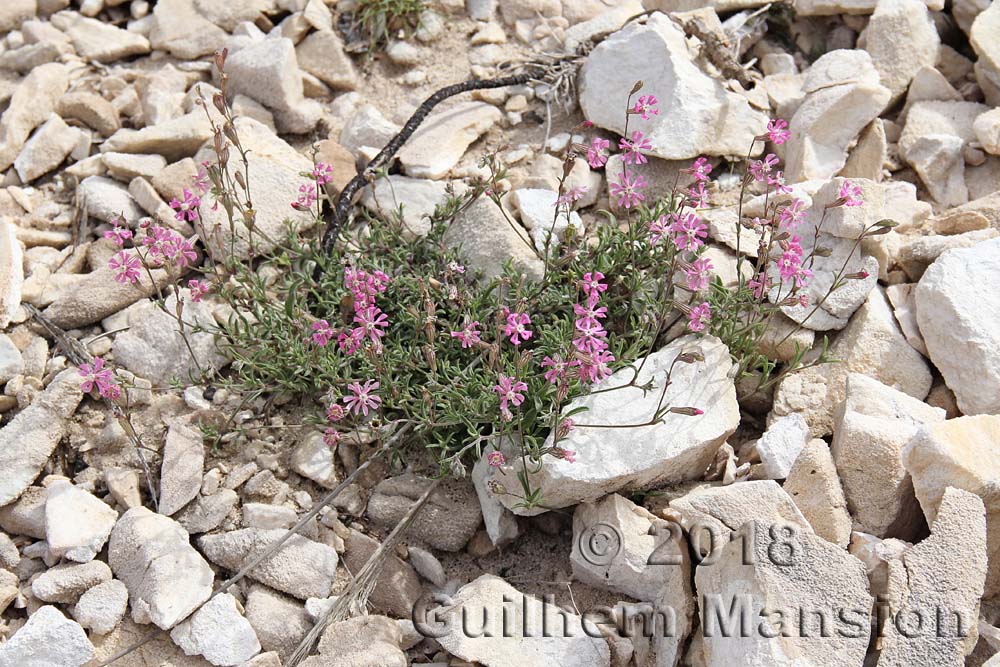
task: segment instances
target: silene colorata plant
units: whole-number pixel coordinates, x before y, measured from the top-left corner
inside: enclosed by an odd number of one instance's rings
[[[331,448],[347,437],[353,445],[377,447],[390,440],[400,461],[430,452],[441,474],[465,475],[468,465],[482,457],[496,468],[517,463],[518,489],[491,483],[493,493],[512,495],[523,508],[545,507],[531,476],[548,456],[572,463],[577,453],[564,445],[575,428],[653,426],[670,413],[700,419],[702,406],[664,404],[670,374],[637,384],[645,357],[684,333],[715,335],[729,347],[738,377],[753,377],[759,390],[804,367],[830,361],[825,349],[806,364],[803,350],[781,367],[761,353],[759,342],[783,305],[819,308],[832,291],[867,274],[846,274],[843,267],[825,297],[810,305],[807,294],[814,259],[824,248],[805,253],[798,231],[807,207],[785,183],[777,156],[749,159],[757,143],[779,145],[790,139],[787,122],[775,118],[749,149],[740,187],[739,225],[753,231],[759,245],[755,261],[738,254],[737,280],[725,286],[704,254],[709,229],[698,213],[712,206],[711,162],[701,156],[687,170],[694,184],[653,200],[643,171],[651,141],[635,125],[668,110],[638,82],[624,102],[624,134],[618,141],[622,170],[607,176],[618,215],[584,235],[570,216],[586,191],[564,186],[578,154],[594,169],[606,169],[612,142],[598,135],[569,149],[552,213],[553,227],[568,226],[561,241],[550,232],[539,249],[503,208],[505,167],[494,153],[480,163],[491,176],[473,182],[467,194],[451,197],[432,214],[429,232],[419,236],[406,227],[401,209],[371,215],[341,233],[331,253],[322,252],[320,239],[290,230],[286,239],[266,239],[275,248],[246,262],[225,251],[200,219],[202,206],[224,207],[233,239],[240,235],[253,251],[259,238],[251,194],[253,167],[239,140],[226,94],[225,52],[216,55],[223,90],[213,98],[214,160],[204,162],[183,197],[170,202],[178,222],[192,225],[196,234],[189,238],[161,225],[120,220],[103,234],[120,248],[107,264],[117,282],[132,283],[163,270],[174,280],[153,298],[176,321],[181,337],[202,329],[185,319],[185,304],[211,298],[228,306],[229,321],[214,331],[218,345],[234,362],[227,372],[201,371],[185,381],[227,388],[242,397],[242,407],[264,396],[299,401],[314,414],[303,426],[318,427]],[[507,262],[501,276],[487,280],[462,263],[458,251],[443,240],[450,222],[480,197],[492,201],[545,268],[540,280],[530,280]],[[582,410],[569,407],[578,396],[636,386],[661,398],[645,422],[623,426],[596,423]],[[324,206],[332,206],[330,165],[317,161],[289,203],[323,221]],[[99,357],[81,366],[82,388],[122,405],[123,377]],[[838,199],[826,207],[861,206],[860,188],[845,180]],[[766,215],[746,220],[741,213],[745,198],[764,194]],[[705,363],[697,351],[681,353],[671,365]],[[509,461],[498,445],[515,442],[519,461]],[[865,230],[861,237],[886,232],[891,223],[884,221]],[[197,243],[210,250],[201,265]],[[624,381],[604,382],[619,370]]]

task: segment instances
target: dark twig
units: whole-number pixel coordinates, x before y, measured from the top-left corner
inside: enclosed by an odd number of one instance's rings
[[[324,252],[328,256],[349,216],[354,197],[369,181],[375,171],[385,166],[417,129],[437,104],[446,99],[465,92],[524,84],[536,78],[533,73],[525,72],[520,74],[497,78],[462,82],[439,89],[424,101],[406,122],[403,127],[369,163],[344,188],[337,199],[323,235],[322,246]]]

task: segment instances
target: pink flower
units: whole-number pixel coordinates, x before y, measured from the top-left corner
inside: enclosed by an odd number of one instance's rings
[[[380,382],[368,379],[363,386],[357,382],[348,384],[348,389],[352,392],[352,396],[345,396],[342,400],[355,415],[362,413],[367,416],[370,410],[377,410],[382,402],[380,397],[372,392],[380,389]]]
[[[639,97],[634,106],[633,113],[638,114],[645,120],[649,120],[649,114],[658,115],[659,113],[657,106],[659,102],[655,95],[644,95]]]
[[[752,175],[756,181],[763,182],[767,180],[767,175],[771,173],[773,167],[779,163],[779,158],[773,154],[767,154],[763,160],[756,160],[751,163],[748,170]]]
[[[108,266],[114,273],[114,280],[120,283],[138,283],[141,271],[141,263],[138,257],[133,254],[126,251],[122,250],[110,258],[108,262]]]
[[[458,338],[463,349],[469,348],[481,342],[480,334],[481,332],[477,329],[481,326],[479,321],[474,321],[467,324],[462,330],[450,332],[450,336],[454,338]]]
[[[498,377],[498,382],[492,389],[500,395],[500,406],[502,411],[509,411],[508,404],[512,404],[516,407],[522,405],[525,396],[520,392],[526,391],[527,387],[526,383],[522,381],[518,381],[513,377],[505,375],[501,373]]]
[[[338,430],[331,428],[326,428],[323,434],[323,442],[329,447],[335,447],[338,443],[341,436]]]
[[[95,357],[91,364],[84,363],[79,366],[79,374],[83,379],[80,388],[85,393],[89,393],[96,387],[102,396],[106,393],[106,388],[114,384],[111,368],[105,366],[104,360],[100,357]]]
[[[631,141],[621,137],[619,144],[619,149],[623,151],[623,159],[626,164],[644,164],[648,161],[645,155],[640,152],[642,150],[650,150],[652,146],[651,142],[645,138],[640,131],[633,131]]]
[[[575,327],[580,331],[580,335],[571,341],[572,345],[579,351],[585,354],[591,354],[608,348],[606,343],[607,331],[599,323],[594,326],[589,326],[578,320]]]
[[[754,277],[749,280],[747,284],[752,290],[755,298],[760,299],[769,287],[769,278],[764,272],[760,272]]]
[[[351,334],[361,337],[368,336],[373,343],[378,343],[385,334],[383,329],[388,327],[388,317],[376,306],[370,306],[356,313],[353,321],[359,325]],[[356,333],[359,329],[361,333]]]
[[[790,138],[791,134],[788,129],[788,123],[782,119],[779,118],[770,120],[767,126],[767,132],[770,139],[774,144],[779,145],[783,144]]]
[[[317,199],[316,187],[315,183],[306,183],[299,186],[299,194],[296,201],[291,204],[292,208],[301,211],[305,211],[310,209]]]
[[[650,223],[650,245],[656,247],[670,229],[670,221],[666,214],[660,216],[655,220]]]
[[[601,282],[606,275],[598,271],[584,273],[581,285],[583,290],[588,296],[594,293],[600,294],[606,291],[608,287],[605,283]]]
[[[805,203],[797,198],[793,198],[791,202],[780,211],[779,218],[781,225],[789,229],[795,229],[802,221],[805,210],[804,211]]]
[[[839,199],[843,200],[843,205],[850,207],[860,206],[863,204],[862,193],[862,189],[860,185],[854,184],[849,180],[845,180],[841,185],[839,192]]]
[[[191,298],[193,302],[200,302],[205,294],[210,293],[210,286],[206,283],[196,279],[191,279],[187,284],[191,294]]]
[[[706,187],[706,181],[700,180],[688,190],[687,205],[693,208],[706,208],[710,206],[710,195]]]
[[[318,186],[322,186],[332,181],[332,165],[322,162],[317,162],[311,173]]]
[[[327,320],[323,319],[312,323],[311,327],[313,331],[311,338],[314,343],[320,347],[325,347],[333,337],[334,333]]]
[[[579,372],[581,381],[591,383],[599,382],[612,375],[612,370],[609,365],[616,360],[614,355],[606,349],[602,349],[593,352],[579,362]]]
[[[121,387],[118,385],[113,383],[107,385],[102,389],[99,392],[102,397],[116,402],[121,396]]]
[[[338,422],[344,418],[345,414],[344,408],[339,403],[332,403],[328,408],[326,414],[328,420],[334,423]]]
[[[191,241],[178,237],[176,244],[173,248],[173,256],[178,267],[184,269],[188,267],[192,262],[196,261],[198,256]]]
[[[364,330],[360,328],[355,328],[349,333],[342,332],[337,335],[337,344],[340,350],[346,354],[350,355],[357,351],[362,345],[364,338]]]
[[[589,328],[601,326],[598,320],[603,319],[607,317],[607,309],[603,307],[596,308],[596,301],[592,303],[590,298],[585,306],[577,303],[573,306],[574,312],[578,317],[576,327],[581,330]]]
[[[555,206],[564,205],[570,205],[574,202],[583,198],[588,189],[586,186],[578,186],[572,188],[567,192],[556,198]]]
[[[700,332],[704,330],[706,325],[711,319],[711,310],[710,305],[706,302],[703,303],[691,309],[688,326],[691,331],[696,332]]]
[[[561,458],[570,463],[575,463],[576,457],[577,452],[573,450],[561,449]]]
[[[466,270],[464,265],[454,261],[450,261],[447,266],[448,271],[459,274],[464,274]]]
[[[210,188],[210,180],[207,171],[207,161],[199,169],[196,175],[192,179],[192,186],[199,195],[203,195],[207,193]]]
[[[175,219],[179,221],[185,221],[194,222],[198,217],[198,208],[201,203],[200,198],[185,187],[183,190],[183,199],[179,201],[176,197],[171,200],[169,204],[171,208],[175,209]]]
[[[506,316],[506,323],[504,331],[504,336],[510,337],[511,343],[517,346],[531,338],[533,334],[531,330],[527,329],[526,325],[530,324],[531,320],[529,315],[525,313],[508,313]]]
[[[684,171],[692,174],[697,181],[707,181],[710,174],[713,168],[709,161],[706,157],[701,156],[692,163],[692,166]]]
[[[487,456],[487,461],[490,466],[495,467],[499,467],[505,464],[506,460],[504,456],[501,452],[497,451],[491,451]]]
[[[595,169],[605,166],[609,155],[605,152],[610,146],[610,141],[598,137],[594,137],[592,143],[587,152],[587,160],[590,167]]]
[[[767,176],[767,184],[774,188],[774,193],[780,195],[792,193],[792,188],[786,185],[783,173],[781,170],[774,172],[774,176]]]
[[[113,229],[104,232],[103,237],[106,239],[112,240],[115,245],[123,248],[125,240],[131,239],[133,236],[133,232],[129,229],[120,226],[120,219],[116,218],[115,217]]]
[[[566,379],[570,364],[558,354],[554,357],[545,356],[541,364],[542,368],[550,368],[544,374],[545,380],[552,384],[559,384]]]
[[[686,271],[687,285],[690,290],[697,291],[705,288],[708,284],[710,274],[714,267],[709,259],[705,258],[701,258],[694,261]]]
[[[671,214],[674,221],[670,228],[673,233],[673,242],[678,250],[694,251],[704,243],[704,239],[707,238],[707,227],[698,216],[692,213],[686,213],[682,215]]]
[[[641,174],[637,174],[633,179],[627,170],[623,170],[618,177],[618,181],[610,185],[611,195],[618,198],[617,205],[626,209],[633,208],[646,198],[639,190],[646,187],[647,183]]]

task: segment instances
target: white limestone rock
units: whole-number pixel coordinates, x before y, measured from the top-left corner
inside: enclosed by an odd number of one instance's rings
[[[891,620],[885,624],[877,667],[905,667],[911,665],[960,665],[976,645],[979,599],[983,594],[986,569],[987,530],[982,499],[962,489],[947,488],[941,497],[936,517],[931,524],[931,535],[888,562],[886,601]],[[924,623],[928,624],[941,623],[934,631],[915,632]]]
[[[557,611],[536,598],[522,593],[498,577],[486,574],[461,587],[451,598],[446,607],[433,610],[427,618],[444,620],[443,635],[436,640],[448,653],[461,659],[491,667],[548,667],[552,665],[563,667],[611,667],[610,648],[592,625],[588,636],[584,624],[586,620],[572,613]],[[485,616],[487,633],[464,633],[461,620],[463,614],[481,623]],[[520,611],[504,624],[501,611],[505,608],[512,608]],[[551,631],[544,637],[541,632],[543,614],[548,614]]]
[[[829,179],[846,165],[848,148],[866,126],[879,116],[891,99],[891,91],[880,83],[879,76],[867,52],[859,50],[835,50],[826,53],[813,63],[805,73],[803,89],[807,94],[789,122],[791,137],[785,145],[785,178],[791,183],[812,179]]]
[[[333,489],[340,481],[336,469],[334,457],[334,449],[324,442],[322,432],[314,431],[307,434],[299,445],[293,451],[290,458],[290,465],[292,470],[326,488]]]
[[[926,425],[910,440],[903,451],[903,464],[912,477],[914,490],[928,523],[933,526],[949,487],[965,490],[982,498],[985,505],[986,519],[988,568],[984,597],[989,598],[1000,592],[1000,502],[996,490],[1000,482],[1000,415],[980,415],[964,417]]]
[[[67,431],[69,417],[74,413],[83,397],[78,369],[72,368],[61,372],[35,400],[0,429],[0,470],[4,471],[0,478],[0,507],[7,505],[23,494],[39,474],[57,445]]]
[[[852,529],[852,518],[847,508],[847,504],[835,464],[828,446],[823,440],[813,439],[802,449],[782,487],[791,497],[816,534],[834,544],[846,548],[850,540]]]
[[[204,469],[205,449],[202,434],[193,427],[179,422],[175,422],[169,425],[164,446],[160,478],[160,489],[159,512],[171,517],[197,496],[201,487]]]
[[[261,646],[253,628],[240,611],[236,600],[229,592],[215,596],[207,602],[189,618],[174,628],[170,634],[171,639],[188,655],[202,655],[209,663],[222,667],[236,666],[250,659],[260,652]]]
[[[652,142],[651,155],[674,160],[694,158],[700,155],[745,155],[755,135],[763,133],[768,120],[766,115],[752,108],[746,98],[725,88],[722,82],[704,73],[696,63],[694,47],[689,45],[682,30],[665,14],[653,13],[645,24],[634,22],[602,41],[589,55],[579,74],[580,105],[586,118],[596,125],[620,134],[624,131],[626,99],[636,81],[644,81],[643,94],[655,94],[667,108],[661,108],[660,114],[645,121],[634,115],[630,117],[629,129],[642,131]]]
[[[859,36],[858,45],[869,53],[882,84],[889,89],[892,95],[891,101],[897,100],[905,93],[912,78],[921,67],[933,67],[936,63],[940,40],[937,30],[925,4],[922,0],[883,0],[878,3],[866,27]]]
[[[916,171],[930,194],[941,206],[957,206],[969,201],[969,193],[965,178],[965,161],[964,152],[969,143],[977,141],[973,127],[974,119],[990,108],[982,104],[962,101],[925,101],[915,103],[908,112],[906,122],[898,143],[900,157]]]
[[[14,163],[15,170],[23,183],[28,183],[58,167],[78,144],[81,136],[80,130],[70,127],[57,115],[53,113],[25,144]]]
[[[375,181],[374,186],[365,189],[362,204],[373,213],[390,216],[402,208],[402,217],[405,232],[412,236],[425,236],[430,230],[430,219],[437,207],[446,203],[448,195],[446,183],[431,180],[411,178],[395,174]]]
[[[100,561],[92,561],[85,563],[66,563],[58,565],[44,572],[32,581],[31,590],[35,597],[45,602],[62,603],[70,604],[76,602],[89,590],[103,583],[111,581],[112,575],[110,568],[104,563]]]
[[[799,413],[792,413],[773,422],[757,442],[755,448],[760,457],[764,472],[768,479],[781,480],[787,477],[800,453],[810,439],[810,429],[804,418]]]
[[[188,533],[181,525],[169,518],[142,507],[135,507],[123,515],[112,533],[108,551],[108,560],[115,577],[125,584],[129,592],[133,620],[138,623],[153,623],[163,629],[170,629],[206,601],[211,596],[214,574],[208,564],[189,542]]]
[[[122,619],[127,611],[128,593],[127,587],[120,581],[112,579],[99,584],[88,590],[80,597],[73,609],[73,616],[81,626],[99,635],[105,635],[112,631]]]
[[[147,54],[151,49],[149,39],[135,31],[121,29],[111,23],[83,16],[75,12],[64,11],[53,15],[50,19],[51,23],[69,37],[77,54],[85,60],[103,63],[109,63],[133,56]]]
[[[712,545],[719,547],[730,540],[732,532],[739,531],[747,522],[758,521],[770,524],[787,524],[802,532],[812,532],[812,528],[789,494],[778,484],[772,480],[742,481],[724,486],[701,486],[669,502],[670,510],[679,514],[682,526],[692,533],[698,533],[702,555],[707,555]]]
[[[463,102],[445,110],[434,113],[428,117],[406,142],[397,155],[405,174],[415,178],[438,179],[445,176],[459,161],[472,143],[496,124],[502,117],[500,110],[485,102]]]
[[[28,618],[27,622],[5,643],[0,646],[0,667],[82,667],[89,662],[94,655],[94,648],[83,629],[79,624],[66,618],[56,607],[47,605],[39,608]]]
[[[573,227],[576,238],[581,238],[586,230],[578,212],[572,211],[567,216],[563,210],[556,216],[556,202],[558,195],[555,191],[533,188],[515,189],[511,194],[511,201],[518,212],[522,223],[529,230],[536,249],[544,253],[546,246],[552,254],[564,238],[569,228]]]
[[[17,86],[0,121],[0,170],[6,170],[14,163],[31,131],[46,121],[54,110],[59,99],[66,91],[69,85],[67,67],[60,63],[47,63],[34,68]]]
[[[205,302],[193,302],[188,289],[181,289],[178,294],[172,294],[165,299],[166,312],[153,302],[142,302],[127,310],[128,329],[115,337],[113,348],[116,361],[138,376],[162,386],[178,381],[188,383],[200,376],[201,372],[218,369],[228,363],[228,359],[220,350],[213,332],[217,327],[211,306]],[[176,318],[169,314],[176,313],[178,297],[183,303],[183,315],[185,330],[182,334]],[[170,505],[173,512],[180,508],[175,505]]]
[[[856,529],[883,538],[893,537],[911,539],[919,525],[917,504],[911,479],[903,465],[902,452],[906,444],[922,425],[945,420],[945,410],[928,405],[915,398],[860,373],[850,373],[846,380],[844,400],[837,408],[833,418],[833,437],[831,451],[842,481],[849,510],[854,518]]]
[[[16,236],[16,228],[12,222],[5,218],[0,218],[0,328],[6,329],[15,311],[20,307],[21,299],[21,289],[24,281],[23,264],[23,253],[21,245]]]
[[[300,535],[296,535],[288,540],[275,554],[252,569],[248,577],[275,589],[304,600],[310,597],[327,597],[337,576],[338,553],[332,547],[316,542]],[[267,530],[255,528],[247,528],[229,532],[202,536],[198,541],[198,545],[207,558],[217,565],[236,572],[247,562],[258,555],[284,536],[286,531],[278,529]]]
[[[1000,414],[1000,239],[992,239],[967,248],[947,250],[927,269],[914,291],[918,325],[931,359],[943,375],[947,385],[955,394],[959,407],[964,414]]]
[[[676,357],[685,352],[699,352],[705,360],[676,364],[663,400],[663,406],[694,407],[704,412],[696,417],[668,412],[660,424],[630,428],[590,428],[579,426],[559,443],[561,447],[577,452],[574,464],[560,458],[545,457],[538,472],[532,471],[532,486],[541,491],[546,508],[558,508],[589,501],[622,489],[635,489],[700,478],[718,448],[735,430],[739,422],[739,412],[733,380],[729,376],[731,361],[727,348],[715,337],[689,335],[678,339],[647,357],[637,380],[637,386],[653,381],[654,389],[645,393],[636,386],[584,396],[570,403],[567,409],[588,408],[577,419],[577,423],[612,424],[640,424],[648,422],[659,404],[667,372]],[[491,469],[492,479],[509,489],[521,488],[516,476],[520,462]],[[626,385],[633,376],[633,369],[625,368],[594,387],[598,389]],[[536,514],[541,510],[513,506],[519,502],[514,496],[504,494],[498,499],[517,514]]]
[[[710,667],[727,667],[733,665],[766,665],[770,667],[797,667],[801,665],[837,665],[859,667],[863,664],[869,643],[871,599],[865,565],[841,548],[810,532],[791,530],[780,524],[756,520],[745,525],[742,531],[744,536],[723,547],[717,560],[698,566],[695,577],[704,634],[702,649],[704,664]],[[829,634],[819,635],[822,622]],[[747,619],[743,631],[740,627],[741,617]]]
[[[809,424],[814,437],[821,437],[832,432],[834,409],[844,399],[846,379],[850,372],[863,373],[920,400],[926,397],[931,388],[932,376],[925,358],[907,343],[895,320],[890,306],[881,287],[877,287],[869,293],[868,299],[830,346],[830,355],[839,362],[822,364],[793,373],[782,379],[775,389],[773,408],[769,420],[773,420],[794,412],[800,412]]]

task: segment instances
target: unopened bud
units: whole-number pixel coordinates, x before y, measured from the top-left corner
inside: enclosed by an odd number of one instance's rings
[[[870,275],[868,271],[864,270],[860,270],[860,271],[853,273],[845,275],[844,278],[848,280],[862,280],[867,279]]]
[[[489,490],[495,495],[506,495],[507,493],[506,487],[502,484],[493,480],[489,480],[487,483]]]
[[[216,108],[220,113],[225,114],[226,111],[225,100],[221,93],[215,93],[212,98],[213,103]]]
[[[668,411],[673,413],[678,414],[689,416],[699,416],[704,414],[704,411],[700,409],[692,407],[671,407]]]
[[[832,254],[832,249],[828,247],[822,246],[817,246],[813,251],[813,255],[820,257],[830,257]]]
[[[224,48],[220,51],[217,51],[214,55],[214,61],[217,68],[220,72],[224,69],[225,63],[228,53],[228,48]]]
[[[638,80],[634,85],[631,90],[630,95],[634,95],[636,93],[643,87],[644,83],[642,80]]]

